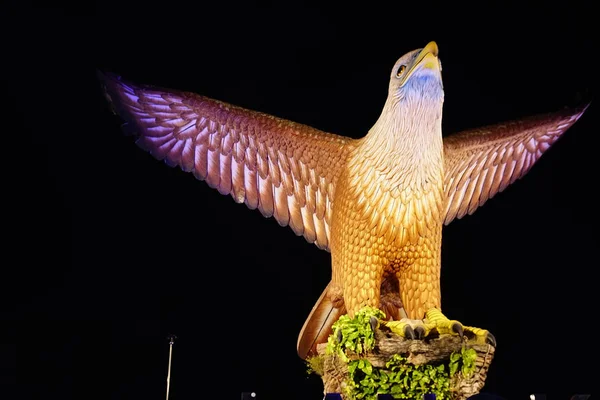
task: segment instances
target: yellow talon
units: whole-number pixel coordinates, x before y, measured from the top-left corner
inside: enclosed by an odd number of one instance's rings
[[[388,321],[385,323],[387,327],[389,327],[392,332],[407,339],[422,339],[428,335],[429,331],[422,321],[418,320],[412,320],[404,318],[399,321]]]
[[[457,320],[450,320],[438,309],[434,309],[427,310],[424,321],[404,318],[399,321],[387,321],[383,323],[394,333],[407,339],[422,339],[428,336],[430,332],[435,330],[440,335],[457,335],[461,337],[466,336],[467,339],[475,341],[480,344],[490,344],[495,347],[496,341],[493,335],[487,330],[475,327],[465,326]]]
[[[463,326],[459,321],[453,320],[448,319],[440,310],[434,308],[426,311],[426,320],[425,325],[429,331],[436,329],[440,335],[447,334],[454,335],[458,335],[462,337],[464,331]]]
[[[469,327],[465,326],[464,328],[466,336],[470,339],[474,339],[476,343],[481,344],[490,344],[496,348],[496,340],[494,336],[487,330],[475,327]]]
[[[439,320],[448,320],[448,318],[444,315],[442,313],[439,309],[433,308],[426,311],[426,318],[429,322],[434,323]]]
[[[404,321],[389,321],[385,322],[385,324],[392,332],[400,336],[404,336],[406,326],[408,326],[408,323]]]

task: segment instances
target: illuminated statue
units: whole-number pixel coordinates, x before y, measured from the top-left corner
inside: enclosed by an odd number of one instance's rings
[[[192,93],[129,83],[115,76],[101,74],[105,92],[115,112],[125,120],[137,137],[137,144],[158,159],[189,172],[212,187],[285,226],[321,249],[331,252],[332,278],[306,321],[298,340],[298,353],[303,359],[315,353],[317,344],[327,341],[333,323],[343,314],[351,316],[365,306],[377,307],[393,320],[401,333],[416,338],[424,337],[433,328],[459,334],[468,329],[494,343],[493,336],[486,331],[467,327],[442,315],[440,298],[441,238],[443,226],[474,211],[489,199],[526,173],[540,157],[584,112],[585,107],[566,109],[553,113],[462,132],[442,138],[442,114],[444,95],[437,44],[431,41],[423,48],[404,54],[391,70],[388,96],[379,118],[363,138],[355,139],[324,132],[311,127],[238,107]]]

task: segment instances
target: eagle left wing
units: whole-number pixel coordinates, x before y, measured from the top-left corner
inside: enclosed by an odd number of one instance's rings
[[[301,235],[310,243],[315,243],[319,248],[329,251],[331,217],[336,183],[355,140],[350,138],[322,131],[309,126],[233,105],[194,93],[146,85],[138,85],[111,74],[105,74],[99,71],[98,75],[106,97],[114,112],[125,121],[130,133],[136,137],[136,144],[159,160],[163,160],[170,166],[179,166],[183,171],[192,173],[199,180],[204,181],[224,195],[231,195],[236,202],[246,204],[249,209],[257,209],[266,217],[273,217],[282,226],[289,226],[297,236]]]
[[[444,138],[444,152],[445,164],[444,189],[445,193],[444,224],[448,224],[456,218],[460,219],[467,214],[473,214],[476,209],[516,180],[524,176],[547,149],[568,129],[580,118],[589,104],[574,108],[567,108],[554,113],[542,114],[523,119],[460,132]]]

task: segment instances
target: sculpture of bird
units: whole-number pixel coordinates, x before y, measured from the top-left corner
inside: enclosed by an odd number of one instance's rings
[[[137,144],[158,159],[192,174],[210,186],[285,226],[318,247],[331,253],[332,279],[314,306],[299,335],[297,351],[303,359],[315,354],[317,344],[327,341],[333,323],[343,314],[352,316],[364,306],[380,308],[389,320],[401,323],[403,334],[420,337],[432,328],[458,333],[465,329],[488,338],[493,336],[487,331],[464,326],[441,315],[441,294],[440,285],[442,228],[453,220],[472,213],[489,199],[528,172],[541,155],[583,114],[587,105],[466,131],[442,137],[442,117],[444,94],[437,43],[431,41],[423,48],[408,52],[396,62],[391,72],[387,98],[379,118],[363,138],[355,139],[321,131],[312,127],[239,107],[193,93],[130,83],[115,75],[99,73],[106,97],[137,138]]]

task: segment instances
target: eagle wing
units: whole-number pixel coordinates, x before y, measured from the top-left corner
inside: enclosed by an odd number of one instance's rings
[[[106,96],[112,106],[113,112],[126,121],[126,130],[137,138],[136,143],[155,157],[171,166],[178,166],[184,171],[193,173],[195,177],[225,195],[230,194],[237,203],[245,203],[250,209],[257,209],[266,217],[273,217],[282,226],[289,225],[294,232],[320,248],[329,251],[331,215],[336,183],[349,149],[353,144],[353,139],[321,131],[311,127],[239,107],[193,93],[130,83],[115,75],[98,72]]]
[[[456,218],[460,219],[467,214],[472,214],[484,203],[516,180],[524,176],[548,148],[560,138],[562,134],[574,124],[584,112],[588,105],[564,109],[557,112],[537,115],[522,119],[461,132],[444,138],[445,175],[444,179],[445,203],[444,224],[448,224]]]

